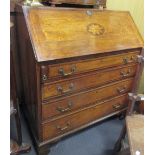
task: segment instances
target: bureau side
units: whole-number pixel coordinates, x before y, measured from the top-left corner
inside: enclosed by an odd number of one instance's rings
[[[30,127],[32,132],[32,137],[33,135],[36,140],[40,140],[40,126],[39,128],[40,122],[40,102],[40,69],[39,64],[37,64],[33,50],[33,49],[29,35],[28,29],[26,23],[23,12],[22,7],[19,3],[17,6],[16,4],[16,14],[17,12],[16,20],[17,28],[18,50],[19,59],[21,70],[22,91],[21,93],[22,95],[22,109]]]

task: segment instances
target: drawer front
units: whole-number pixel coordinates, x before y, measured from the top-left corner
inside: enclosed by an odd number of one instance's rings
[[[128,95],[126,94],[121,96],[120,96],[104,102],[98,104],[88,108],[76,113],[67,116],[57,120],[46,123],[45,123],[42,125],[43,129],[43,140],[47,140],[58,136],[63,134],[67,132],[87,124],[100,118],[118,111],[122,109],[127,107]]]
[[[73,79],[67,79],[62,81],[58,81],[53,83],[47,83],[43,85],[42,86],[42,100],[45,100],[51,97],[55,97],[62,96],[68,94],[75,93],[73,92],[79,91],[93,87],[102,85],[116,80],[120,80],[125,78],[132,77],[136,74],[136,70],[137,66],[135,65],[131,65],[133,66],[122,67],[118,67],[115,69],[109,69],[95,72],[90,74],[84,75],[80,77],[77,77]]]
[[[131,79],[124,80],[100,87],[84,92],[67,97],[64,98],[59,100],[54,100],[54,101],[50,103],[42,104],[42,118],[43,120],[47,119],[51,117],[57,116],[71,112],[79,108],[80,108],[94,104],[96,104],[96,102],[98,102],[102,100],[108,99],[108,98],[123,94],[128,92],[131,91],[132,88],[133,78],[129,78]]]
[[[49,80],[63,79],[63,78],[71,76],[82,73],[91,71],[96,70],[103,68],[111,67],[128,64],[137,62],[137,57],[140,53],[139,51],[135,51],[135,52],[120,54],[110,56],[106,56],[96,59],[91,59],[83,61],[77,61],[65,63],[60,63],[55,65],[43,66],[41,68],[41,76],[42,82],[46,82]]]

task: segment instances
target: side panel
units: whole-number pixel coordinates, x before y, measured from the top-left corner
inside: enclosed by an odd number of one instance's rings
[[[16,18],[17,30],[17,34],[19,53],[19,60],[21,68],[21,75],[23,87],[23,91],[22,96],[23,100],[22,107],[23,105],[23,110],[34,133],[32,134],[34,135],[39,139],[40,139],[39,134],[39,120],[40,120],[38,112],[39,110],[39,98],[37,97],[40,90],[39,87],[39,79],[37,79],[37,74],[40,74],[40,71],[37,63],[36,62],[34,54],[28,31],[24,17],[22,9],[22,6],[18,5],[16,7],[17,16]]]

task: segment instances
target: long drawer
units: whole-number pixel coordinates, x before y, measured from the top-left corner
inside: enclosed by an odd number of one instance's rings
[[[94,104],[99,101],[107,99],[111,97],[117,96],[128,92],[131,91],[133,80],[133,78],[129,78],[131,79],[128,79],[113,83],[103,86],[87,91],[72,95],[72,96],[65,97],[61,99],[57,100],[53,100],[52,102],[42,104],[42,119],[45,120],[51,117],[54,117],[71,112],[79,108],[80,108]]]
[[[96,120],[100,118],[108,115],[118,111],[122,109],[127,107],[128,96],[129,95],[125,94],[118,97],[116,97],[110,100],[104,101],[106,102],[101,102],[98,104],[88,108],[84,109],[83,110],[78,112],[71,115],[69,115],[60,119],[58,119],[54,121],[50,121],[43,124],[42,125],[43,136],[43,140],[47,140],[58,136],[63,134],[74,129],[81,127],[81,126]]]
[[[99,86],[116,80],[120,80],[125,78],[132,77],[136,74],[136,71],[137,65],[133,64],[133,65],[122,67],[117,67],[114,69],[109,69],[97,71],[90,74],[86,74],[82,76],[70,79],[69,79],[58,81],[51,83],[46,83],[42,85],[42,100],[45,100],[52,97],[57,97],[73,93],[77,91],[80,91],[91,88],[95,86]]]
[[[81,61],[76,61],[64,63],[54,64],[56,65],[41,66],[41,76],[42,82],[46,82],[50,80],[63,79],[66,77],[67,77],[82,73],[97,70],[101,68],[105,68],[118,66],[126,64],[136,63],[137,61],[137,57],[140,53],[140,51],[136,50],[137,51],[127,53],[114,55],[110,56],[106,56],[94,59],[95,58]]]

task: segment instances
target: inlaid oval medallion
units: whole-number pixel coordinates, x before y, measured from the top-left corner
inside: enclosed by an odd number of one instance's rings
[[[102,35],[104,32],[104,27],[101,25],[96,23],[92,23],[87,26],[87,31],[93,35]]]

